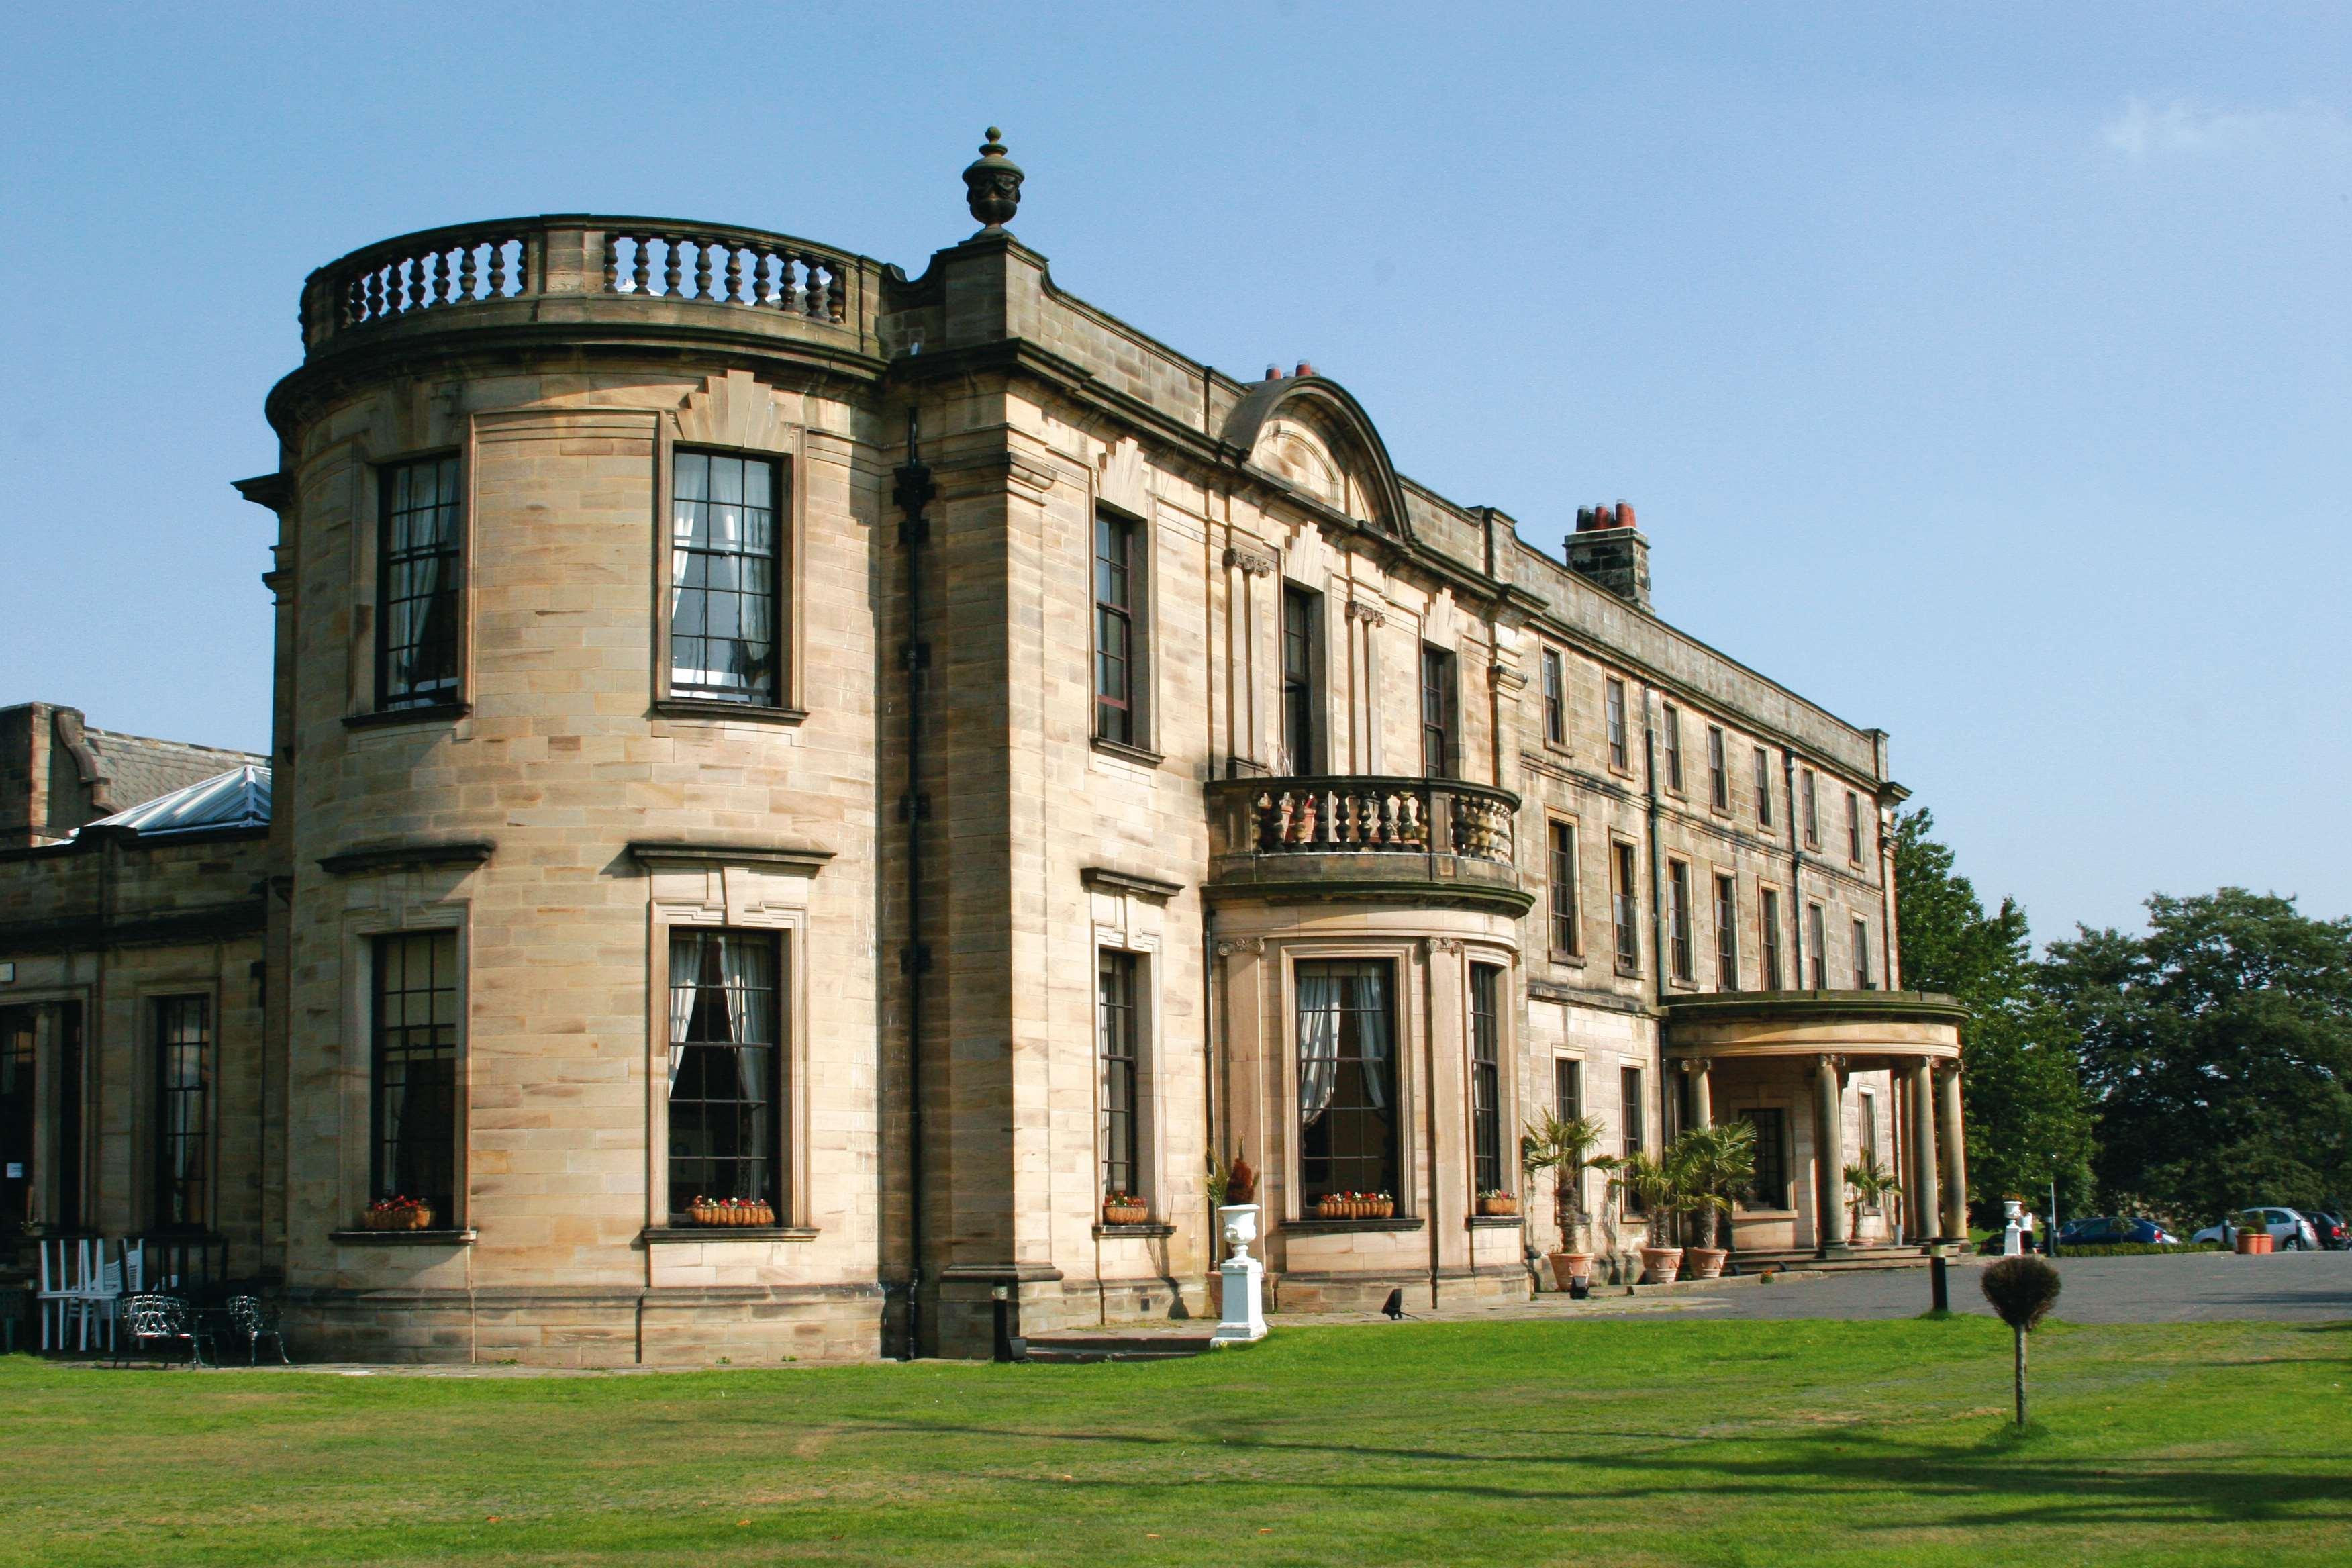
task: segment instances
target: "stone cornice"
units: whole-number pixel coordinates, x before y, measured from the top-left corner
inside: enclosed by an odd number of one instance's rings
[[[497,846],[489,841],[452,841],[366,845],[319,858],[317,864],[331,875],[342,876],[383,869],[446,866],[478,866],[492,858]]]
[[[641,866],[757,866],[797,871],[813,876],[834,858],[835,851],[811,847],[644,841],[631,841],[627,846],[628,855]]]
[[[1164,903],[1183,890],[1183,885],[1104,867],[1087,867],[1080,871],[1081,880],[1089,889],[1136,896],[1153,902]]]

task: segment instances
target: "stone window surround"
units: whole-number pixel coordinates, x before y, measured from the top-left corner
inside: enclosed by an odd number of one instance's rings
[[[1640,876],[1643,850],[1638,842],[1627,834],[1612,828],[1607,834],[1608,873],[1607,885],[1611,922],[1611,950],[1614,973],[1624,977],[1638,977],[1643,973],[1641,955],[1643,917]],[[1632,958],[1625,957],[1618,934],[1627,922],[1620,908],[1620,900],[1630,900],[1633,950]],[[1623,858],[1626,852],[1632,853],[1630,861]]]
[[[209,1086],[205,1094],[204,1145],[208,1169],[204,1180],[205,1218],[185,1234],[215,1234],[219,1215],[224,1033],[221,976],[215,968],[184,967],[161,975],[142,975],[133,995],[137,1030],[133,1037],[135,1056],[130,1088],[133,1124],[137,1129],[128,1176],[137,1212],[146,1216],[146,1226],[159,1234],[166,1232],[158,1207],[162,1130],[158,1021],[160,1003],[200,997],[207,1008]]]
[[[1432,939],[1423,942],[1427,963],[1458,963],[1460,1079],[1462,1085],[1462,1174],[1468,1201],[1465,1207],[1469,1219],[1477,1220],[1476,1144],[1474,1079],[1475,1058],[1472,967],[1488,966],[1499,970],[1496,1022],[1496,1112],[1501,1147],[1501,1190],[1525,1197],[1526,1179],[1517,1158],[1518,1131],[1523,1125],[1517,1070],[1523,1045],[1520,1019],[1525,1005],[1515,953],[1500,944],[1483,943],[1475,940]]]
[[[457,1007],[452,1141],[457,1167],[451,1174],[452,1201],[459,1213],[436,1216],[433,1229],[406,1235],[445,1240],[470,1234],[469,1152],[470,1148],[470,1033],[471,973],[469,902],[466,900],[417,897],[398,867],[387,867],[360,886],[374,890],[380,901],[345,909],[340,934],[344,1018],[341,1136],[338,1153],[339,1226],[336,1237],[377,1235],[362,1230],[361,1217],[372,1197],[373,1140],[373,939],[446,931],[456,933]]]
[[[1633,694],[1627,680],[1620,675],[1603,675],[1602,724],[1603,735],[1601,752],[1607,771],[1617,777],[1634,778],[1633,739]],[[1612,696],[1617,718],[1616,733],[1612,734],[1610,720]]]
[[[1740,907],[1738,864],[1710,860],[1706,863],[1705,905],[1712,936],[1719,926],[1716,897],[1718,880],[1729,880],[1732,897],[1734,974],[1732,986],[1726,988],[1721,983],[1720,966],[1721,944],[1719,937],[1709,944],[1717,957],[1717,991],[1747,989],[1741,974],[1748,960],[1747,945],[1741,939],[1744,933],[1738,929],[1746,920]]]
[[[1698,990],[1696,953],[1699,946],[1700,918],[1695,906],[1697,895],[1696,868],[1690,858],[1669,853],[1665,858],[1664,899],[1669,952],[1663,967],[1669,988],[1681,991]],[[1678,868],[1682,875],[1678,885],[1674,873]]]
[[[768,444],[748,445],[709,437],[728,432],[684,429],[687,411],[664,416],[656,424],[654,479],[652,670],[655,711],[669,718],[727,720],[795,725],[806,719],[805,686],[806,472],[806,427],[783,424]],[[674,458],[679,448],[773,462],[782,491],[778,521],[779,577],[777,646],[779,666],[775,707],[671,693],[670,624]]]
[[[1543,818],[1544,831],[1539,847],[1542,859],[1541,874],[1544,886],[1541,918],[1548,957],[1553,964],[1583,967],[1587,955],[1582,891],[1586,879],[1581,859],[1586,844],[1580,815],[1557,808],[1546,808]],[[1552,944],[1552,830],[1557,826],[1570,829],[1570,932],[1576,945],[1565,950]]]
[[[1160,711],[1158,683],[1158,599],[1160,574],[1157,558],[1160,531],[1151,518],[1097,495],[1091,496],[1086,526],[1084,597],[1087,616],[1088,650],[1086,730],[1095,750],[1155,767],[1164,759],[1155,745]],[[1101,735],[1097,707],[1101,651],[1097,595],[1097,528],[1105,515],[1129,526],[1134,532],[1129,561],[1131,602],[1129,612],[1133,645],[1128,663],[1131,741],[1124,742]]]
[[[809,977],[812,968],[810,886],[832,853],[821,850],[632,842],[629,854],[645,872],[650,913],[646,963],[646,1235],[729,1240],[727,1231],[671,1230],[668,1199],[667,1084],[669,953],[673,931],[727,929],[774,932],[780,939],[779,1025],[782,1037],[778,1075],[779,1186],[782,1199],[777,1226],[751,1229],[743,1239],[806,1240],[817,1234],[811,1219],[811,1095],[809,1091]]]
[[[1089,897],[1091,949],[1132,953],[1137,959],[1137,1131],[1136,1193],[1154,1217],[1143,1226],[1103,1226],[1097,1205],[1095,1219],[1098,1234],[1134,1235],[1163,1226],[1176,1192],[1167,1178],[1167,1130],[1171,1123],[1165,1101],[1165,1078],[1159,1058],[1162,1040],[1161,910],[1181,887],[1155,879],[1089,866],[1080,875]],[[1099,997],[1096,974],[1098,960],[1089,959],[1088,970],[1092,1122],[1096,1176],[1102,1169]]]
[[[5,1005],[42,1010],[36,1018],[34,1083],[37,1103],[28,1219],[56,1225],[62,1201],[61,1158],[58,1148],[60,1069],[58,1018],[65,1006],[79,1009],[84,1064],[81,1121],[84,1159],[93,1134],[91,1084],[95,1075],[87,1067],[100,987],[96,978],[78,979],[83,966],[68,957],[55,965],[59,984],[41,985],[12,984],[0,996]],[[79,1196],[85,1216],[92,1199],[86,1188]]]
[[[1544,749],[1565,755],[1572,754],[1574,723],[1568,651],[1558,644],[1538,637],[1538,698],[1536,706],[1538,726]],[[1559,682],[1559,735],[1556,740],[1551,732],[1549,705],[1553,697],[1549,683],[1556,675]]]
[[[1790,988],[1786,966],[1791,955],[1786,931],[1778,930],[1779,922],[1768,921],[1768,902],[1780,901],[1783,915],[1788,907],[1789,890],[1781,882],[1759,874],[1754,879],[1756,889],[1758,990],[1764,991]],[[1777,954],[1784,970],[1777,981],[1768,971],[1768,954]]]
[[[469,427],[467,439],[393,450],[379,456],[368,450],[364,439],[354,443],[352,458],[355,492],[349,513],[351,605],[367,607],[365,619],[352,616],[346,632],[348,680],[345,725],[354,727],[450,721],[468,713],[475,685],[473,629],[477,553],[474,443]],[[456,640],[457,692],[453,700],[405,708],[383,707],[379,616],[386,474],[406,465],[453,457],[457,459],[459,500]]]

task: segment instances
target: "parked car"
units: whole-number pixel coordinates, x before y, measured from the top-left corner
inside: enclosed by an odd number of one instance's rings
[[[2305,1217],[2313,1226],[2320,1247],[2325,1249],[2340,1250],[2352,1248],[2352,1229],[2348,1229],[2343,1217],[2334,1214],[2317,1211],[2305,1211]]]
[[[2066,1222],[2058,1234],[2059,1247],[2091,1246],[2126,1244],[2179,1246],[2181,1238],[2152,1220],[2123,1216],[2084,1216]]]
[[[2274,1247],[2281,1250],[2315,1249],[2320,1244],[2318,1235],[2311,1221],[2294,1209],[2266,1206],[2244,1210],[2217,1225],[2199,1231],[2190,1239],[2194,1242],[2214,1242],[2225,1247],[2234,1247],[2239,1227],[2252,1228],[2257,1222],[2272,1235]]]

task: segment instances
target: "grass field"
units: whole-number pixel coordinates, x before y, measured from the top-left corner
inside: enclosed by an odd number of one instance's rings
[[[103,1371],[0,1357],[0,1563],[725,1564],[789,1563],[992,1564],[1969,1563],[2296,1564],[2352,1563],[2352,1329],[2243,1324],[2047,1329],[2034,1340],[2035,1426],[2009,1429],[2009,1338],[1996,1322],[1965,1318],[1892,1322],[1582,1321],[1282,1329],[1263,1345],[1181,1363],[1032,1367],[935,1363],[581,1378],[485,1379]]]

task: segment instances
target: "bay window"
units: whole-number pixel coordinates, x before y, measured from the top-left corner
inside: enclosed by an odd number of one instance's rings
[[[1327,1194],[1395,1194],[1399,1182],[1398,1068],[1391,961],[1300,961],[1296,969],[1296,1016],[1300,1132],[1300,1200],[1309,1207]]]

